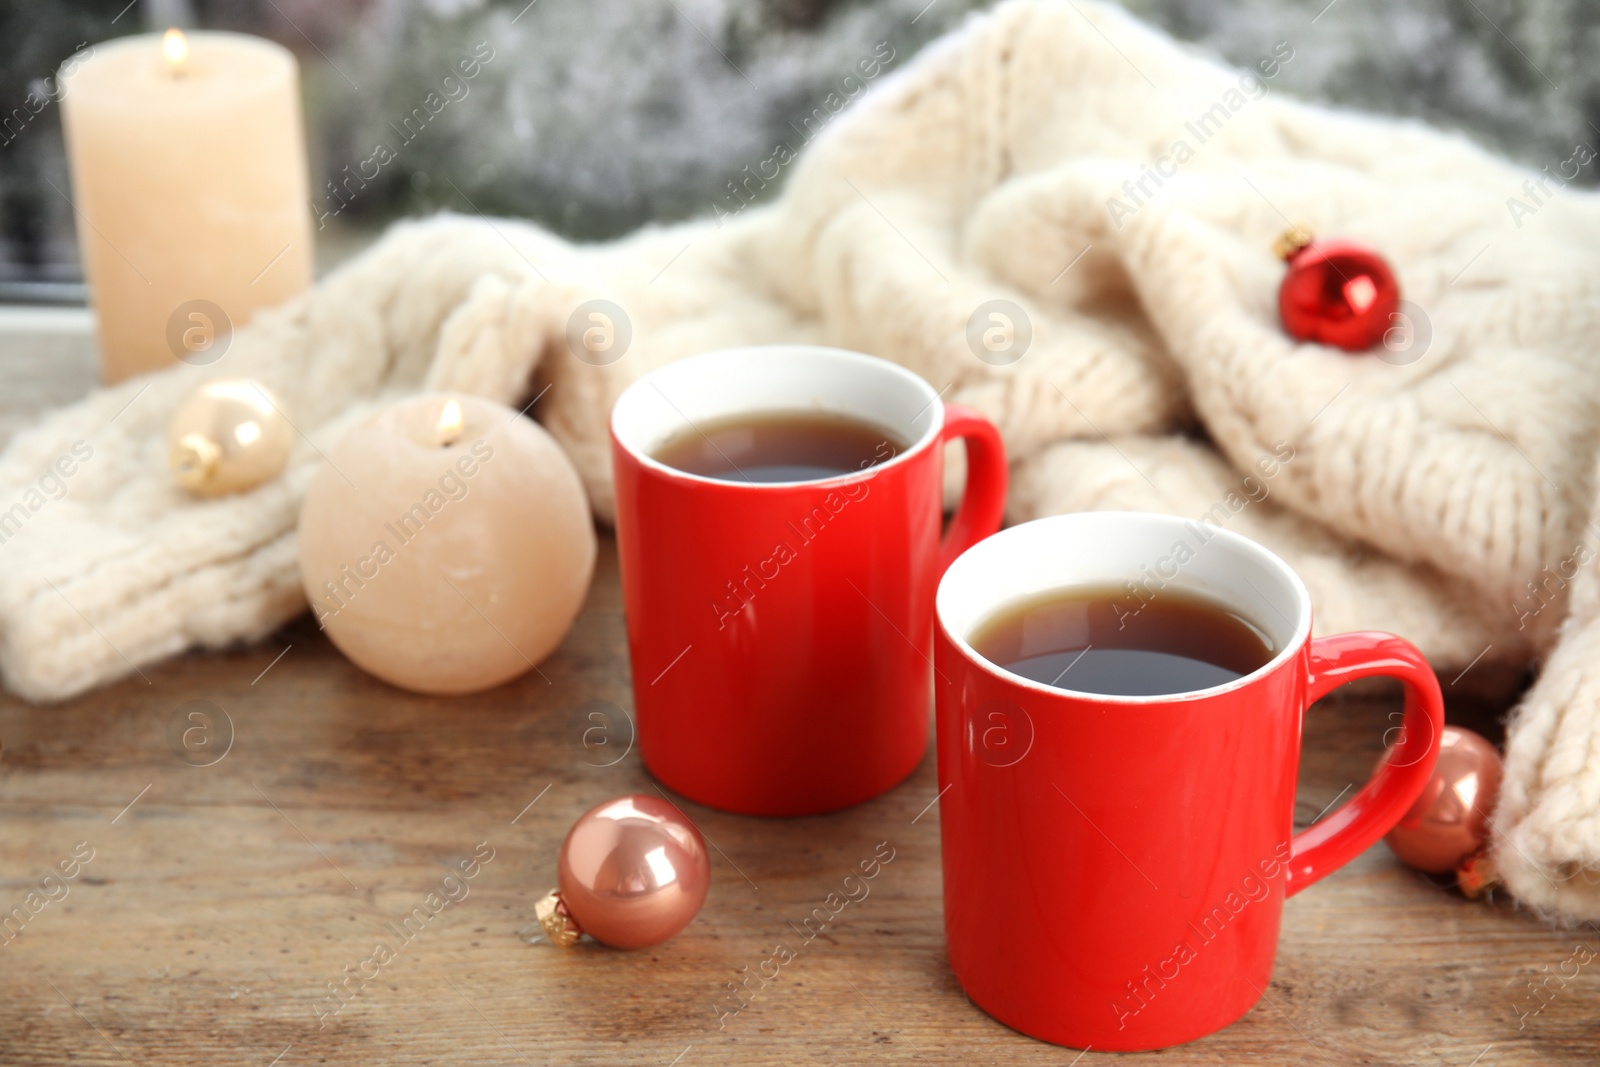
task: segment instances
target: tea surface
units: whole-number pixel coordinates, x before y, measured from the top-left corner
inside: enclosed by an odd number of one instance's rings
[[[1218,601],[1196,594],[1167,589],[1144,601],[1117,587],[1083,587],[1038,593],[1003,606],[975,628],[968,641],[981,656],[1012,673],[1062,689],[1106,695],[1145,696],[1181,694],[1225,684],[1265,666],[1277,652],[1264,630]]]
[[[871,422],[831,412],[794,411],[747,414],[687,427],[653,452],[655,459],[680,471],[725,481],[763,483],[812,481],[840,477],[883,463],[906,448],[902,438]]]

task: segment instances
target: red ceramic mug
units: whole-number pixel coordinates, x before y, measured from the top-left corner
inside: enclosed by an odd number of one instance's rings
[[[1437,679],[1418,650],[1398,637],[1370,632],[1311,639],[1311,605],[1304,585],[1285,563],[1252,541],[1213,526],[1148,513],[1087,513],[1046,518],[1012,527],[976,545],[947,569],[936,602],[937,733],[946,930],[950,965],[970,998],[999,1021],[1034,1037],[1077,1048],[1145,1051],[1192,1040],[1228,1025],[1253,1007],[1270,982],[1283,902],[1370,847],[1403,817],[1424,786],[1435,761],[1444,714]],[[1209,596],[1256,623],[1270,638],[1276,655],[1260,669],[1223,686],[1169,696],[1119,697],[1067,691],[1023,678],[982,659],[967,639],[999,607],[1044,590],[1087,586],[1120,588],[1131,581],[1130,600],[1147,600],[1175,587]],[[1350,801],[1297,836],[1292,831],[1302,719],[1308,705],[1346,681],[1374,675],[1398,677],[1407,693],[1403,727],[1395,756]]]
[[[971,410],[945,404],[924,380],[895,364],[856,353],[808,346],[765,346],[708,353],[663,366],[627,388],[613,409],[611,427],[617,508],[616,523],[640,752],[649,772],[674,791],[717,809],[756,815],[814,815],[874,798],[906,777],[922,759],[928,744],[934,592],[945,567],[965,548],[999,528],[1008,471],[995,427]],[[754,484],[703,477],[667,466],[652,456],[666,441],[690,428],[743,415],[819,410],[854,416],[887,431],[873,460],[849,475],[817,481]],[[965,492],[945,540],[940,539],[944,442],[964,439],[969,468]]]

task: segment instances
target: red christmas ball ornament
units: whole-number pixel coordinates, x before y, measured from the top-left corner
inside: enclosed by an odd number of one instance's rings
[[[536,917],[553,944],[566,948],[586,933],[604,944],[623,949],[643,948],[663,942],[681,931],[696,916],[706,897],[710,881],[709,858],[704,838],[682,813],[666,800],[642,794],[612,799],[591,809],[577,820],[564,841],[558,860],[558,886],[536,904]]]
[[[1481,856],[1489,837],[1488,819],[1494,808],[1502,778],[1502,760],[1496,748],[1477,733],[1454,726],[1445,726],[1441,734],[1439,755],[1431,777],[1417,801],[1385,839],[1395,856],[1411,867],[1430,873],[1464,872],[1473,875],[1462,884],[1482,879],[1484,872]],[[1392,757],[1392,748],[1379,763]]]
[[[1279,291],[1279,313],[1286,332],[1297,341],[1309,341],[1352,351],[1366,351],[1382,341],[1400,305],[1400,289],[1391,268],[1375,250],[1358,242],[1344,239],[1314,240],[1303,230],[1295,229],[1281,236],[1274,249],[1288,266]]]

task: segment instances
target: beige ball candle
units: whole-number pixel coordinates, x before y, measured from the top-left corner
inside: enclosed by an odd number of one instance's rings
[[[596,558],[596,540],[584,491],[570,460],[542,427],[507,407],[473,396],[430,394],[402,400],[352,430],[332,449],[309,487],[299,521],[299,558],[302,581],[314,613],[334,644],[361,668],[399,687],[427,693],[454,694],[488,689],[528,671],[560,643],[583,602]]]

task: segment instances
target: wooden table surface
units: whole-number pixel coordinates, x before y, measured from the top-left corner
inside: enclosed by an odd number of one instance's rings
[[[257,648],[186,656],[61,706],[40,708],[0,695],[0,914],[22,904],[60,862],[93,855],[0,951],[0,1065],[102,1064],[291,1067],[307,1064],[759,1064],[899,1062],[1085,1064],[1133,1059],[1039,1044],[994,1022],[965,999],[945,962],[934,758],[888,795],[835,816],[780,821],[740,818],[679,801],[712,843],[713,884],[703,912],[683,934],[654,950],[626,954],[586,942],[567,952],[518,939],[552,878],[561,837],[580,812],[615,794],[657,791],[624,737],[631,700],[614,541],[603,533],[597,576],[576,627],[541,670],[488,693],[450,700],[399,692],[357,671],[303,618]],[[1164,1064],[1594,1065],[1600,1058],[1600,959],[1585,966],[1578,945],[1600,954],[1594,930],[1554,931],[1508,902],[1478,903],[1401,866],[1382,844],[1287,905],[1278,963],[1267,998],[1237,1024],[1200,1042],[1143,1058]],[[1304,826],[1369,772],[1396,704],[1386,692],[1337,693],[1310,715],[1296,816]],[[87,389],[90,364],[83,338],[5,336],[0,327],[0,436],[34,410]],[[887,839],[896,853],[863,902],[850,907],[738,1015],[719,1021],[729,983],[756,967],[857,861]],[[335,1016],[318,1020],[330,983],[361,964],[384,931],[435,890],[456,861],[492,850],[463,899],[448,905]],[[1453,700],[1451,717],[1497,735],[1505,694]],[[590,711],[609,709],[618,726],[607,746],[585,747]],[[182,736],[196,707],[208,710],[211,733]]]

